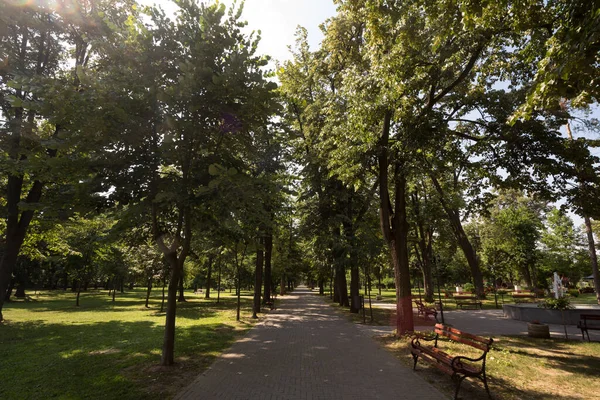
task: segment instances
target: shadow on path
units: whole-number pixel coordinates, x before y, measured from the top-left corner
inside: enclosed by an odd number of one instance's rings
[[[271,312],[264,321],[237,342],[176,398],[180,399],[353,399],[444,399],[443,395],[384,349],[321,299],[305,288],[300,287],[277,303],[280,308]]]

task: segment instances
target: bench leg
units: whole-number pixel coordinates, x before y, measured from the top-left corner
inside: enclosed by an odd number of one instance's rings
[[[412,356],[414,361],[413,370],[416,370],[416,367],[418,359],[418,355],[417,355],[413,353],[412,352]]]
[[[483,375],[482,373],[483,377],[481,379],[484,385],[486,391],[488,395],[488,397],[492,398],[491,396],[487,382],[487,377],[484,368]]]
[[[464,376],[459,377],[456,375],[452,376],[458,379],[458,380],[455,392],[454,400],[456,400],[458,399],[458,395],[460,387],[462,382],[466,377],[466,375]]]

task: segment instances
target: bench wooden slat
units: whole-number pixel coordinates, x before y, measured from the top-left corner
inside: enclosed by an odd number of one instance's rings
[[[489,351],[489,348],[493,341],[492,339],[487,339],[482,337],[458,330],[454,328],[444,325],[440,324],[436,324],[435,328],[435,332],[441,335],[446,336],[455,341],[472,346],[486,352]]]
[[[454,374],[454,372],[450,366],[446,364],[438,362],[438,360],[432,357],[425,353],[421,353],[420,356],[424,359],[426,360],[435,367],[439,369],[443,372],[447,374],[452,375]]]
[[[415,335],[411,344],[412,347],[411,352],[414,362],[414,368],[416,368],[417,362],[420,357],[442,371],[450,375],[454,378],[458,378],[455,393],[455,399],[457,398],[462,380],[468,377],[472,377],[480,379],[483,383],[487,394],[491,397],[487,383],[487,378],[485,372],[485,362],[487,354],[493,341],[492,338],[485,338],[465,332],[459,330],[442,324],[436,324],[435,329],[435,337],[429,339],[425,341],[422,335]],[[441,336],[449,338],[455,341],[483,351],[483,354],[478,358],[474,358],[460,355],[456,356],[451,355],[438,348],[439,340]],[[420,340],[424,340],[423,344]]]

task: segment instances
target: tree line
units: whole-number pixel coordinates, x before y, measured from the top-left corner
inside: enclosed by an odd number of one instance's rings
[[[0,294],[9,294],[20,282],[57,288],[61,279],[79,294],[88,285],[101,283],[114,289],[135,281],[151,289],[158,280],[168,285],[162,365],[173,364],[177,299],[182,300],[184,286],[202,283],[209,291],[223,271],[239,290],[243,282],[254,288],[254,315],[270,300],[274,286],[285,287],[301,277],[317,282],[323,294],[328,281],[336,301],[357,313],[361,278],[381,278],[391,265],[397,296],[397,331],[413,331],[411,278],[423,279],[427,296],[432,296],[434,267],[447,266],[446,279],[470,280],[481,297],[492,270],[507,280],[521,279],[531,286],[539,285],[546,270],[537,262],[566,242],[543,231],[574,236],[562,212],[548,212],[548,202],[561,199],[585,221],[591,270],[600,286],[591,220],[597,218],[598,160],[589,150],[598,144],[588,134],[598,128],[593,119],[577,118],[579,111],[598,104],[599,7],[583,1],[498,1],[491,4],[438,1],[337,1],[338,13],[322,25],[324,38],[318,49],[309,48],[306,30],[299,28],[291,59],[270,72],[267,57],[256,53],[260,33],[246,33],[241,6],[228,9],[221,4],[178,0],[174,17],[155,7],[143,7],[131,0],[65,0],[24,6],[11,2],[0,3],[1,204]],[[571,266],[580,246],[574,245],[543,265]],[[569,267],[573,277],[585,269]],[[0,296],[0,321],[6,295]],[[202,273],[189,273],[202,264]]]

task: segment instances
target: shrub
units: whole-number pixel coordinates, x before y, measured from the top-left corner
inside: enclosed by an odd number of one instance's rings
[[[578,297],[579,295],[579,291],[576,289],[570,289],[569,288],[568,293],[571,297]]]
[[[538,304],[538,307],[543,308],[557,310],[563,310],[575,308],[570,304],[570,301],[568,297],[561,297],[557,299],[553,298],[549,298]]]
[[[475,288],[475,286],[471,283],[468,282],[463,285],[463,290],[466,292],[474,292]]]

